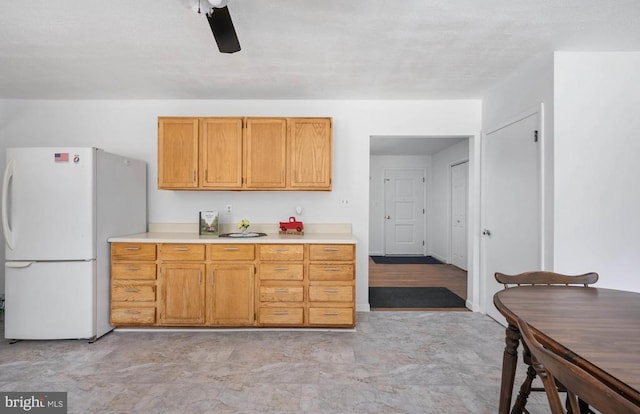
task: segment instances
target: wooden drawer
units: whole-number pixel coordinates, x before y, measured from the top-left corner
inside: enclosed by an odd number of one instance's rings
[[[119,325],[148,325],[155,324],[156,320],[156,311],[155,307],[116,307],[111,310],[111,324],[116,326]]]
[[[354,313],[353,308],[309,308],[309,325],[346,325],[353,326],[354,322]]]
[[[302,325],[304,320],[303,315],[303,308],[273,308],[261,307],[259,314],[259,323],[267,325]]]
[[[311,261],[353,261],[355,256],[355,245],[351,244],[311,244],[309,247],[309,257]]]
[[[111,243],[111,260],[124,260],[147,261],[152,261],[156,260],[156,244],[140,243]]]
[[[353,286],[309,286],[309,302],[353,302],[354,298],[353,291]]]
[[[205,244],[160,244],[158,255],[161,260],[198,260],[203,261],[205,258]]]
[[[288,263],[269,263],[267,264],[261,263],[259,269],[259,276],[260,280],[293,280],[302,281],[304,277],[304,267],[302,263]]]
[[[154,284],[136,282],[134,281],[130,282],[122,281],[112,281],[111,296],[111,300],[115,302],[154,302],[156,299],[155,288]]]
[[[119,279],[140,280],[156,280],[156,263],[113,263],[111,266],[111,278],[115,280]]]
[[[260,286],[260,302],[302,302],[304,297],[303,292],[303,286]]]
[[[331,281],[343,280],[347,281],[354,280],[354,265],[350,264],[309,264],[309,280],[316,281],[320,281],[324,280]]]
[[[303,260],[304,256],[304,244],[280,244],[270,245],[266,244],[264,245],[259,245],[260,254],[259,255],[260,260],[267,261],[276,261]]]
[[[254,252],[255,248],[253,244],[211,244],[207,246],[208,250],[208,256],[209,260],[223,261],[230,260],[248,260],[253,261],[255,256]]]

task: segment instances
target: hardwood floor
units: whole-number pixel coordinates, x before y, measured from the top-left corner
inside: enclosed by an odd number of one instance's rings
[[[452,265],[442,264],[443,265],[433,264],[377,264],[371,259],[369,259],[369,287],[386,287],[390,286],[401,287],[445,287],[464,299],[467,300],[467,272]],[[388,308],[383,310],[424,310],[455,311],[468,310],[465,308],[414,308],[392,309]]]

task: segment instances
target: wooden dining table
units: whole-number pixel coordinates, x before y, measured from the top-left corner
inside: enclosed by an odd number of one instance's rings
[[[517,327],[517,319],[522,318],[530,325],[535,336],[542,345],[576,364],[633,402],[640,407],[640,293],[592,287],[562,286],[515,286],[494,294],[494,303],[499,312],[507,318],[506,345],[504,350],[499,408],[499,414],[510,413],[520,338],[520,333]],[[515,412],[520,412],[526,402],[516,400]]]

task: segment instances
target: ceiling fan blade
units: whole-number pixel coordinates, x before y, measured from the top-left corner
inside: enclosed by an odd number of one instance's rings
[[[225,53],[234,53],[241,50],[239,42],[227,6],[220,8],[213,8],[210,13],[205,14],[220,52]]]

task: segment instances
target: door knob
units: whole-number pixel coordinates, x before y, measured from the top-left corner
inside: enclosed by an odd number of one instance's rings
[[[391,219],[391,216],[390,215],[386,215],[385,218],[386,219]]]
[[[482,232],[482,234],[487,236],[491,236],[491,231],[487,229],[484,229]]]

